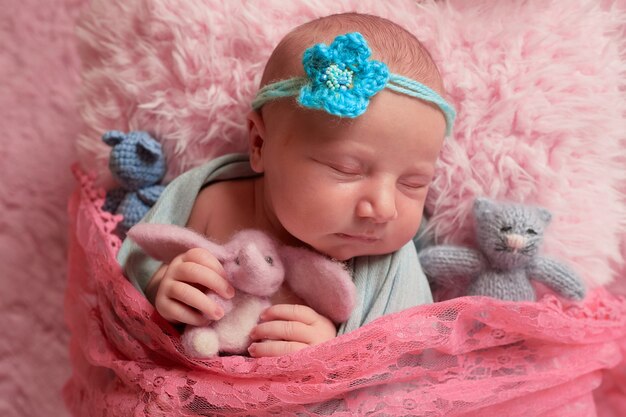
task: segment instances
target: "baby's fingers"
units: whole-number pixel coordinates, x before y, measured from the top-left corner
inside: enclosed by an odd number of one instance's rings
[[[184,262],[189,262],[196,263],[212,270],[222,277],[226,277],[226,273],[220,261],[212,254],[208,250],[200,248],[195,248],[189,250],[180,256],[180,259]]]
[[[333,322],[318,313],[310,307],[302,305],[296,305],[278,304],[270,307],[261,314],[262,323],[258,324],[251,332],[251,338],[254,340],[262,340],[264,339],[289,341],[314,345],[322,343],[336,337],[336,328]]]
[[[207,251],[200,249],[193,249],[182,255],[179,261],[170,265],[166,274],[171,275],[173,280],[182,281],[193,284],[197,284],[210,290],[227,299],[233,298],[235,290],[225,278],[225,273],[221,264]]]
[[[248,351],[252,357],[273,357],[293,353],[309,346],[306,344],[296,342],[274,341],[267,341],[260,343],[254,343],[249,346]]]
[[[272,340],[280,340],[297,342],[309,345],[315,343],[315,329],[309,325],[296,321],[269,321],[257,325],[250,334],[251,340],[263,340],[267,339]]]
[[[187,324],[198,326],[206,325],[209,322],[206,316],[192,308],[174,300],[166,300],[155,306],[160,315],[165,319],[172,322]]]
[[[296,321],[307,324],[312,324],[319,320],[320,316],[317,312],[308,306],[297,304],[275,304],[265,310],[261,315],[261,319],[265,321],[277,320]]]
[[[163,288],[155,301],[155,306],[159,312],[163,315],[162,309],[173,308],[168,304],[172,303],[175,305],[179,303],[189,307],[189,310],[193,311],[193,309],[197,310],[199,315],[204,316],[204,323],[209,318],[214,320],[218,320],[223,317],[224,313],[223,309],[210,299],[201,291],[197,288],[184,282],[176,281],[170,281],[162,283]],[[190,324],[195,324],[180,319],[179,321]],[[181,309],[176,309],[177,313]]]

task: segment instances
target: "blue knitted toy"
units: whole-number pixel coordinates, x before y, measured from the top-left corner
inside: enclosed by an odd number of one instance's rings
[[[513,301],[535,301],[536,295],[530,279],[541,282],[564,297],[579,300],[585,296],[585,288],[579,277],[570,269],[557,261],[536,255],[543,239],[544,230],[551,218],[551,214],[542,208],[496,202],[483,198],[475,200],[474,212],[479,250],[461,247],[443,245],[426,248],[418,254],[423,270],[431,282],[446,287],[466,276],[471,279],[467,292],[468,295],[486,296]]]
[[[119,131],[108,131],[102,136],[102,140],[112,148],[109,161],[109,168],[115,180],[119,183],[120,187],[107,192],[106,198],[103,209],[109,212],[123,215],[123,219],[118,226],[117,232],[123,236],[135,224],[139,222],[158,198],[165,187],[159,184],[166,172],[165,158],[160,144],[146,132],[138,131],[132,131],[127,134]]]

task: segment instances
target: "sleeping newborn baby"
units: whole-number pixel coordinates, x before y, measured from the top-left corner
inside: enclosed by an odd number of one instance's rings
[[[421,270],[412,240],[421,222],[424,203],[443,141],[454,121],[454,110],[443,98],[442,79],[428,52],[413,35],[389,20],[364,14],[350,13],[322,17],[298,27],[287,34],[270,56],[251,112],[247,115],[249,153],[225,155],[180,176],[169,185],[143,222],[173,224],[187,227],[223,244],[238,230],[257,228],[286,245],[308,248],[350,265],[357,291],[357,306],[348,320],[339,327],[295,295],[286,284],[281,287],[251,333],[254,340],[249,349],[251,356],[276,356],[319,344],[386,314],[432,301],[427,281]],[[226,312],[204,292],[208,291],[229,300],[235,293],[218,258],[206,249],[192,248],[164,264],[150,258],[128,239],[117,256],[129,279],[142,291],[166,320],[198,326],[222,318]]]

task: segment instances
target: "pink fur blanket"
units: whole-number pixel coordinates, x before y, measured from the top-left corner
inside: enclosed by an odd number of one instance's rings
[[[208,158],[228,151],[245,149],[245,115],[256,90],[264,64],[274,45],[293,26],[321,15],[348,10],[369,12],[393,19],[415,33],[424,42],[439,65],[452,102],[459,111],[454,133],[445,145],[427,205],[435,237],[441,242],[471,243],[471,201],[478,195],[534,203],[547,208],[555,215],[546,242],[546,251],[552,256],[570,261],[590,285],[605,284],[626,271],[620,252],[626,218],[622,191],[626,188],[620,156],[625,148],[623,78],[626,69],[620,51],[623,47],[620,26],[625,12],[612,3],[603,8],[594,0],[531,2],[457,1],[417,3],[413,0],[320,2],[304,0],[292,2],[234,2],[186,0],[126,1],[94,1],[91,11],[81,20],[78,32],[83,53],[83,94],[80,107],[86,127],[77,142],[84,168],[95,169],[104,182],[108,149],[98,138],[104,130],[146,129],[160,139],[169,158],[169,179]]]
[[[573,265],[591,287],[613,282],[617,289],[626,277],[624,146],[624,47],[622,23],[626,13],[618,2],[590,0],[531,2],[460,1],[368,1],[226,2],[215,0],[95,0],[78,25],[84,69],[80,107],[85,126],[77,142],[82,167],[93,171],[99,185],[110,183],[106,176],[107,147],[98,140],[104,130],[146,129],[161,141],[170,159],[168,179],[208,158],[244,147],[244,116],[271,48],[293,26],[323,14],[351,10],[375,13],[399,22],[421,38],[440,66],[450,98],[459,112],[455,131],[445,145],[428,202],[432,233],[438,241],[471,244],[470,204],[479,195],[540,204],[556,214],[547,239],[546,252]],[[137,298],[112,265],[107,227],[92,204],[96,197],[87,185],[74,198],[74,223],[69,300],[82,299],[86,306],[68,306],[75,373],[65,393],[77,416],[104,402],[96,388],[106,386],[118,395],[106,401],[130,397],[134,411],[151,412],[196,400],[193,411],[212,409],[217,401],[222,412],[266,405],[265,411],[285,412],[278,404],[294,404],[292,409],[315,414],[334,407],[337,415],[375,411],[444,415],[478,415],[487,410],[508,415],[594,415],[596,408],[607,415],[625,402],[618,389],[624,320],[623,303],[598,288],[581,307],[562,306],[550,298],[532,306],[463,299],[412,310],[382,320],[319,349],[279,360],[220,359],[219,363],[197,363],[180,356],[171,327],[153,317],[149,305]],[[450,385],[435,385],[452,369],[463,369]],[[300,364],[314,366],[324,363],[324,370],[304,375]],[[202,384],[207,373],[222,382],[216,386]],[[120,400],[108,413],[130,406]],[[567,365],[556,371],[548,366],[554,361]],[[603,376],[605,384],[592,397]],[[331,359],[340,352],[343,362]],[[294,380],[307,387],[297,390]],[[277,384],[259,383],[270,378]]]
[[[2,135],[0,150],[0,290],[0,414],[4,417],[32,417],[42,415],[62,417],[69,415],[60,394],[63,385],[71,373],[67,349],[69,334],[63,318],[63,300],[66,283],[68,222],[67,217],[67,202],[75,183],[69,167],[78,158],[74,146],[80,127],[76,96],[80,84],[79,69],[80,63],[73,28],[83,0],[23,0],[0,2],[0,107]]]

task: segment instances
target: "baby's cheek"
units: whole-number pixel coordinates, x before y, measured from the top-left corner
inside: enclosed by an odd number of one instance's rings
[[[318,193],[312,193],[300,194],[297,199],[292,196],[285,196],[284,200],[277,203],[275,207],[275,213],[280,223],[292,234],[299,238],[298,232],[308,232],[310,228],[320,224],[325,223],[323,216],[329,216],[330,210],[324,203]]]
[[[416,206],[409,212],[404,212],[400,214],[395,227],[395,237],[401,246],[408,241],[413,239],[418,230],[422,220],[422,214],[423,206]]]

